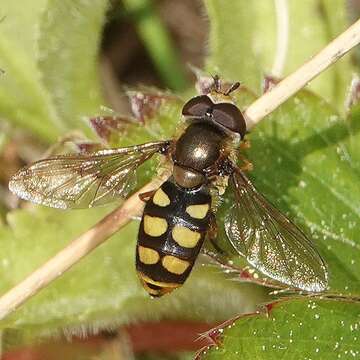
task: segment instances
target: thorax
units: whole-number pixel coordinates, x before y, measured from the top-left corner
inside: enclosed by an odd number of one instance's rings
[[[194,170],[201,171],[215,163],[219,157],[226,137],[222,132],[210,124],[202,123],[201,122],[192,124],[186,128],[184,132],[177,141],[173,157],[174,163]]]

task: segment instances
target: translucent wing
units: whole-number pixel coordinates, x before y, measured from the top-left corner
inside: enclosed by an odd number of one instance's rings
[[[240,170],[236,168],[230,180],[235,192],[235,202],[225,220],[225,229],[227,236],[236,251],[245,257],[250,264],[266,275],[276,280],[300,289],[315,292],[323,291],[327,288],[328,276],[325,263],[310,241],[303,232],[265,199],[255,188]]]
[[[104,204],[115,200],[120,197],[126,197],[130,190],[134,187],[136,170],[141,164],[163,148],[166,142],[154,142],[125,148],[102,150],[94,153],[57,156],[38,161],[29,166],[22,169],[12,177],[9,183],[9,189],[21,198],[35,203],[57,208],[85,208]]]

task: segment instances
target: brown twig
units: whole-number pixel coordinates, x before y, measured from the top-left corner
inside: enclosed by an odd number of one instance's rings
[[[294,94],[308,84],[314,78],[338,60],[350,50],[360,43],[360,20],[355,23],[329,44],[315,56],[275,86],[268,92],[263,95],[247,108],[245,115],[247,121],[248,129],[250,129],[263,119],[267,115],[273,111]]]
[[[169,176],[168,172],[153,180],[132,196],[119,208],[108,215],[93,227],[76,239],[46,263],[32,273],[24,280],[13,288],[0,298],[0,320],[7,316],[22,304],[78,262],[86,255],[125,225],[135,216],[140,215],[144,204],[138,199],[138,194],[157,188]],[[346,31],[332,42],[313,58],[292,74],[282,81],[270,91],[254,102],[245,113],[248,123],[248,127],[251,128],[309,82],[360,42],[360,19]]]

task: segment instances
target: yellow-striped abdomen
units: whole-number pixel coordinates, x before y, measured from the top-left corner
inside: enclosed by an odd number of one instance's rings
[[[173,290],[183,284],[189,275],[202,245],[209,227],[211,199],[208,189],[204,186],[196,191],[190,191],[176,185],[171,181],[167,181],[156,191],[151,199],[146,203],[139,231],[136,261],[136,265],[139,277],[145,290],[152,296],[160,296]]]

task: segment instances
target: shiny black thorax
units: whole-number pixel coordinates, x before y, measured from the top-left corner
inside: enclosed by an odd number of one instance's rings
[[[223,132],[213,125],[209,123],[199,121],[191,124],[187,127],[185,131],[176,142],[176,147],[173,156],[174,164],[200,172],[214,164],[220,156],[221,150],[224,146],[224,143],[227,137]]]

